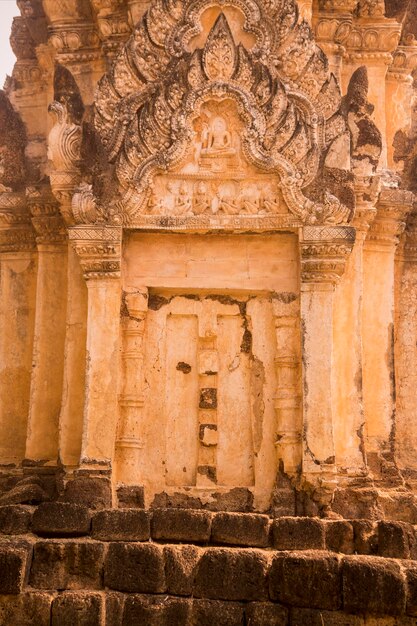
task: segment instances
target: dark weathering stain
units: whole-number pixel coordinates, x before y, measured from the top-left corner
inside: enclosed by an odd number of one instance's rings
[[[170,302],[172,298],[165,298],[165,297],[154,294],[150,294],[149,297],[148,305],[149,309],[154,311],[158,311],[164,306],[168,305]]]
[[[192,368],[188,363],[183,362],[179,362],[176,367],[177,370],[183,372],[184,374],[188,374],[191,372]]]
[[[200,392],[200,396],[199,409],[217,409],[217,388],[203,388]]]
[[[205,465],[201,466],[198,466],[198,474],[206,476],[210,480],[214,483],[217,483],[217,474],[216,467],[212,466]]]

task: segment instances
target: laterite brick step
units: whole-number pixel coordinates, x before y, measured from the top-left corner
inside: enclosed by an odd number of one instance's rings
[[[415,527],[404,523],[287,518],[270,519],[267,515],[209,512],[177,509],[139,510],[105,510],[94,513],[79,505],[48,503],[35,508],[15,506],[0,508],[0,626],[176,626],[302,626],[417,626],[417,572]]]
[[[405,559],[417,559],[417,526],[404,522],[358,520],[326,520],[302,517],[284,517],[273,519],[266,515],[251,513],[212,512],[186,509],[111,509],[93,512],[81,505],[62,503],[46,503],[35,507],[13,505],[0,507],[0,537],[23,536],[54,538],[86,537],[103,542],[132,542],[183,543],[199,545],[216,545],[267,548],[278,550],[325,550],[346,554],[360,554]]]

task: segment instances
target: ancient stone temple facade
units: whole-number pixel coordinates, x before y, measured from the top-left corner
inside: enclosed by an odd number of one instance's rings
[[[239,0],[16,0],[22,15],[14,19],[10,41],[18,61],[0,96],[0,528],[4,534],[26,534],[26,539],[0,541],[0,562],[17,576],[0,586],[0,624],[48,624],[52,602],[52,623],[145,624],[286,624],[290,612],[291,624],[337,624],[333,612],[344,609],[347,624],[375,624],[367,614],[417,615],[416,572],[397,560],[415,557],[413,524],[417,524],[417,207],[417,3],[411,0]],[[189,543],[187,555],[153,545],[133,543],[149,539]],[[103,586],[116,592],[170,595],[168,614],[154,598],[100,592]],[[93,539],[44,543],[35,538],[89,535],[92,511]],[[257,547],[255,551],[194,547],[209,543]],[[323,600],[317,599],[307,583],[313,575],[323,587]],[[297,552],[272,559],[266,547]],[[85,594],[52,595],[57,589],[84,590]],[[90,616],[92,621],[74,622],[78,610]],[[297,550],[330,550],[306,557]],[[379,556],[344,558],[342,552]],[[177,604],[176,596],[203,598]],[[227,571],[230,588],[218,582]],[[413,617],[395,623],[414,624]]]

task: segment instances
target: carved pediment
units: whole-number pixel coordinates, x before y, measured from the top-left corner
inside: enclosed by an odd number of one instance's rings
[[[119,187],[119,203],[125,224],[134,225],[139,217],[156,214],[165,216],[238,215],[289,215],[298,223],[342,223],[349,220],[353,207],[345,204],[349,175],[338,177],[345,182],[331,192],[321,182],[326,156],[336,140],[348,131],[346,121],[340,110],[341,98],[337,82],[329,72],[326,58],[314,42],[310,27],[299,19],[296,3],[291,0],[237,0],[229,1],[189,0],[185,2],[155,0],[115,61],[112,70],[100,82],[96,100],[96,128],[110,160],[114,163]],[[341,169],[350,157],[349,141],[338,145],[347,153],[340,155]],[[338,169],[338,158],[332,157],[332,172]]]

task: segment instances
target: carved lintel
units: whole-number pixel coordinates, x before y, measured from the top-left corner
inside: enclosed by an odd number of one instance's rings
[[[200,41],[193,50],[193,38],[199,35],[201,12],[211,4],[208,0],[196,4],[188,0],[184,3],[151,5],[147,17],[137,24],[131,37],[117,57],[113,69],[100,82],[95,101],[95,127],[109,158],[115,165],[114,171],[118,181],[114,188],[120,195],[119,210],[126,225],[133,226],[137,219],[154,214],[170,217],[245,212],[254,215],[258,212],[250,198],[242,198],[241,208],[229,202],[230,184],[215,189],[212,183],[210,201],[204,210],[204,184],[196,185],[191,195],[191,183],[185,184],[183,196],[173,207],[167,206],[155,192],[155,180],[161,172],[195,175],[206,169],[214,178],[225,163],[230,172],[234,160],[235,174],[244,174],[242,167],[279,181],[284,202],[260,203],[260,212],[280,214],[285,203],[291,213],[305,223],[347,224],[353,208],[344,169],[338,184],[326,186],[320,179],[320,163],[328,150],[341,151],[333,142],[347,131],[345,118],[341,110],[341,96],[338,82],[331,76],[326,58],[315,42],[307,22],[298,19],[298,11],[294,0],[277,4],[234,1],[246,18],[241,37],[246,41],[238,43],[225,11],[215,21],[204,44]],[[349,145],[344,142],[342,160],[350,159]],[[215,105],[219,109],[209,123],[205,118]],[[343,41],[347,34],[340,28],[336,40]],[[244,34],[250,33],[255,42],[249,45]],[[244,189],[246,195],[254,194],[253,190]],[[151,83],[152,91],[146,92]]]
[[[1,192],[0,195],[0,253],[10,253],[32,251],[36,249],[35,235],[27,208],[25,195],[21,193]]]
[[[96,225],[89,225],[87,226],[76,226],[69,228],[69,238],[72,245],[79,257],[84,276],[86,280],[120,279],[121,266],[121,249],[122,231],[121,227],[117,227]]]
[[[405,190],[387,188],[382,190],[378,201],[376,218],[370,228],[366,242],[368,247],[375,246],[390,249],[395,248],[398,244],[401,236],[405,229],[408,214],[412,211],[414,197],[413,193]]]
[[[302,282],[305,284],[315,284],[328,285],[332,287],[336,286],[344,272],[346,261],[352,250],[355,240],[355,229],[351,227],[304,227],[303,232],[303,238],[301,245]]]

